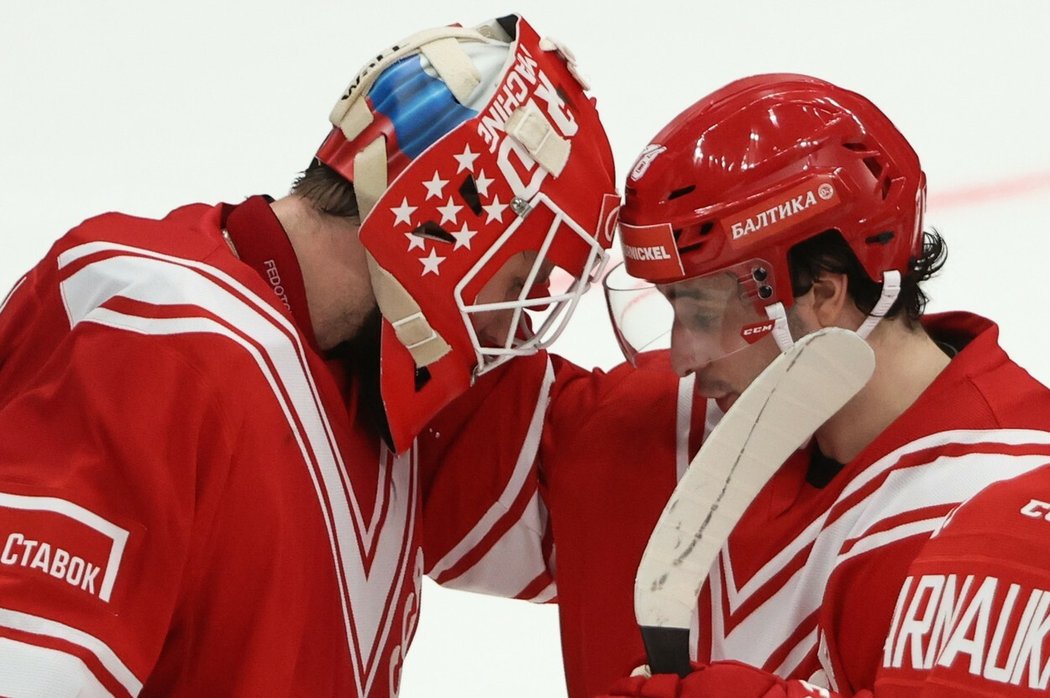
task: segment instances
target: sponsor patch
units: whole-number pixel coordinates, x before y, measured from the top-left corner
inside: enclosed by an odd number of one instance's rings
[[[31,496],[0,492],[0,573],[14,573],[46,577],[106,602],[110,601],[128,536],[128,531],[68,500],[53,497]]]
[[[661,224],[645,226],[634,226],[620,222],[621,242],[626,269],[631,276],[649,280],[672,279],[679,278],[685,273],[677,250],[671,226],[667,224]]]
[[[723,225],[731,244],[738,247],[751,244],[758,240],[809,219],[838,205],[840,201],[833,178],[820,175],[789,190],[767,199],[753,207],[724,220]]]

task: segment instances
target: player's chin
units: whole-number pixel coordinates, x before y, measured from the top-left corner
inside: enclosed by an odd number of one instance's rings
[[[738,393],[731,393],[721,397],[715,398],[715,402],[719,409],[724,413],[728,412],[728,411],[736,401],[738,397]]]

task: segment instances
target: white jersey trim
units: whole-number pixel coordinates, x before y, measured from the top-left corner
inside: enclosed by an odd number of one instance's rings
[[[690,463],[690,454],[689,450],[692,415],[692,410],[694,398],[695,374],[691,373],[679,379],[677,390],[676,425],[676,481],[681,479]]]
[[[0,314],[2,314],[12,297],[25,281],[27,277],[23,276],[16,282],[12,288],[0,303]]]
[[[550,391],[554,378],[553,367],[548,357],[544,378],[538,393],[532,416],[511,476],[499,497],[465,536],[430,569],[429,576],[436,579],[453,567],[466,555],[476,548],[501,519],[519,496],[534,465],[539,448]],[[521,521],[526,524],[523,541],[526,549],[540,548],[537,539],[542,539],[546,513],[536,508],[535,503],[538,499],[533,497]],[[507,548],[510,556],[496,563],[502,566],[510,561],[530,556],[522,554],[522,545]],[[464,574],[444,583],[460,589],[461,582],[470,583]],[[535,578],[535,574],[525,580],[516,580],[528,582]],[[507,535],[515,534],[516,525]]]
[[[37,698],[42,695],[52,698],[114,698],[113,694],[104,687],[80,658],[57,650],[15,641],[7,638],[0,638],[0,666],[3,670],[0,674],[0,694],[9,698]]]
[[[916,535],[930,534],[944,517],[904,522],[894,528],[868,535],[868,531],[882,521],[929,507],[958,504],[992,483],[1020,475],[1050,462],[1048,455],[1035,454],[967,453],[956,456],[935,456],[933,460],[891,472],[881,486],[851,506],[825,528],[826,520],[840,502],[898,464],[902,457],[930,448],[954,444],[1050,445],[1050,433],[1036,430],[962,430],[937,433],[915,440],[877,460],[846,487],[836,502],[740,587],[734,577],[730,546],[724,547],[710,577],[711,601],[712,656],[716,659],[731,657],[762,666],[783,642],[783,636],[774,637],[766,629],[783,626],[782,609],[791,608],[791,618],[799,623],[820,607],[827,581],[836,567],[852,557]],[[805,563],[755,610],[726,633],[722,613],[734,613],[809,545],[813,545]],[[780,668],[789,673],[813,648],[816,636],[811,633],[791,650]],[[721,602],[723,583],[729,608],[723,610]],[[855,541],[851,549],[843,553],[845,543]]]
[[[266,301],[227,273],[209,265],[148,250],[109,243],[93,242],[70,249],[59,256],[60,268],[94,253],[128,252],[89,263],[60,284],[71,325],[85,321],[151,335],[207,333],[228,337],[247,351],[270,386],[299,447],[316,492],[325,523],[339,581],[344,626],[360,694],[368,694],[375,678],[379,655],[386,644],[394,620],[387,611],[388,594],[400,595],[408,569],[404,537],[415,521],[416,463],[411,455],[395,458],[395,487],[407,494],[397,512],[403,519],[399,527],[390,507],[386,519],[379,520],[379,505],[370,521],[365,522],[320,398],[299,335],[291,323]],[[186,304],[203,308],[236,327],[236,331],[205,317],[152,318],[126,315],[99,306],[114,295],[154,305]],[[365,548],[382,547],[370,572],[365,570],[358,533]],[[351,597],[366,599],[355,604],[351,612]],[[379,478],[379,486],[384,488],[387,478]],[[293,411],[302,427],[297,426]],[[388,535],[378,535],[389,528]]]
[[[108,645],[97,638],[73,627],[48,619],[0,607],[0,626],[23,632],[59,639],[81,647],[91,653],[118,683],[133,696],[137,696],[143,688],[143,684]],[[31,653],[24,649],[27,645],[10,641],[19,647],[19,653],[10,644],[3,648],[6,653],[0,653],[0,666],[4,666],[4,671],[0,673],[0,678],[9,676],[8,667],[21,665],[17,662],[10,666],[6,660],[13,655],[15,660],[28,661],[41,659],[41,653]],[[55,650],[46,650],[73,659],[82,664],[78,658]],[[106,692],[88,695],[110,695]],[[10,695],[4,690],[0,690],[3,695]],[[46,675],[40,674],[36,679]],[[68,663],[64,668],[68,669]]]
[[[474,565],[452,579],[442,582],[443,586],[511,598],[517,597],[524,590],[524,586],[546,572],[547,566],[542,558],[532,555],[522,554],[522,550],[536,549],[537,531],[546,521],[546,509],[538,493],[533,494],[519,522],[502,536]],[[537,602],[547,601],[545,594],[551,597],[557,593],[553,583],[530,600]],[[492,574],[497,569],[499,574]]]

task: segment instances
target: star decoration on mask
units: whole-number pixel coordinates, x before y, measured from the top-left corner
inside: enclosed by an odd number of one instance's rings
[[[471,151],[469,144],[467,144],[462,153],[452,156],[457,160],[458,164],[457,174],[464,170],[471,172],[473,172],[474,162],[479,156],[479,153],[475,153]]]
[[[414,233],[415,232],[404,233],[409,242],[408,251],[418,248],[419,249],[426,250],[426,239]]]
[[[427,189],[427,195],[425,200],[435,197],[440,199],[443,195],[443,188],[447,185],[449,180],[441,179],[438,172],[435,171],[431,180],[423,182],[424,187]]]
[[[508,214],[514,216],[513,189],[496,165],[496,156],[483,144],[473,141],[450,146],[426,164],[418,177],[403,177],[396,192],[391,192],[390,203],[400,200],[400,205],[387,206],[394,218],[391,233],[405,235],[407,241],[401,249],[408,256],[404,259],[417,259],[421,266],[416,268],[424,280],[429,274],[439,278],[443,265],[446,277],[462,273],[465,264],[483,252],[489,240],[495,240],[503,232]],[[452,260],[453,267],[445,266],[444,262]]]
[[[491,204],[483,205],[482,208],[486,211],[487,217],[485,222],[487,224],[495,220],[502,224],[503,220],[504,210],[508,208],[508,204],[501,203],[498,195],[493,197]]]
[[[488,196],[488,190],[489,186],[494,180],[491,178],[486,177],[484,170],[480,170],[478,175],[475,179],[475,186],[480,196]]]
[[[457,221],[458,212],[464,207],[455,203],[450,195],[447,202],[444,206],[437,207],[437,211],[441,214],[441,223],[443,224],[447,222],[456,223]]]
[[[470,241],[478,233],[475,231],[469,230],[465,221],[459,231],[452,231],[451,234],[456,241],[453,250],[457,250],[463,247],[469,250],[470,248]]]
[[[431,273],[436,275],[440,275],[439,266],[447,258],[436,255],[436,249],[431,249],[429,256],[419,258],[419,260],[423,266],[421,277]]]
[[[407,197],[403,197],[401,205],[390,209],[395,215],[395,225],[402,222],[411,226],[411,215],[416,211],[418,207],[408,205]]]

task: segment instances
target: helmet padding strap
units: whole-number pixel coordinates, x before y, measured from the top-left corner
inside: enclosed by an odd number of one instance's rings
[[[505,125],[506,132],[525,148],[535,161],[556,177],[562,172],[568,160],[571,148],[570,142],[559,134],[551,123],[534,102],[530,101],[513,112]]]
[[[377,138],[355,155],[353,167],[354,180],[354,191],[358,205],[359,217],[362,221],[376,204],[388,187],[388,163],[385,136]]]
[[[451,77],[457,69],[453,65],[462,65],[462,59],[469,61],[465,54],[462,58],[451,59],[439,58],[437,64],[428,54],[427,45],[447,39],[455,42],[462,41],[486,43],[493,41],[473,29],[449,26],[426,30],[412,35],[384,54],[358,74],[344,95],[333,108],[329,117],[331,123],[340,128],[347,141],[353,141],[371,122],[373,118],[363,97],[367,94],[370,87],[388,66],[416,52],[423,52],[434,65],[435,71],[447,82],[452,78],[449,86],[455,96],[461,98],[456,89],[461,89],[469,83],[469,78]],[[434,54],[448,54],[439,47]],[[448,78],[441,70],[449,71]]]
[[[461,46],[458,40],[452,37],[444,37],[423,45],[420,50],[459,103],[463,104],[467,103],[471,94],[481,82],[481,73]]]
[[[371,254],[366,254],[372,287],[380,310],[385,319],[391,324],[399,341],[410,352],[417,367],[422,367],[432,364],[451,351],[451,347],[430,325],[416,302],[404,287],[387,271],[380,266]]]

